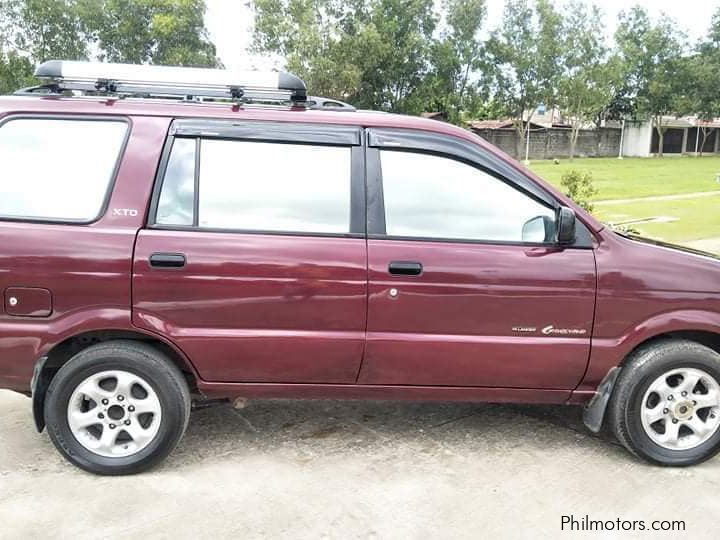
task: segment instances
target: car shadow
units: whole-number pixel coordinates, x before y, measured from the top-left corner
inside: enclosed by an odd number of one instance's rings
[[[476,451],[545,452],[568,447],[585,448],[590,452],[624,453],[624,449],[608,433],[592,434],[583,426],[581,407],[502,404],[432,403],[311,400],[307,401],[276,400],[249,401],[244,409],[236,409],[227,404],[193,411],[186,435],[168,464],[171,468],[230,454],[246,455],[279,452],[289,455],[320,454],[327,457],[336,454],[379,452],[390,446],[399,451],[417,451],[431,453],[439,449],[452,452]]]

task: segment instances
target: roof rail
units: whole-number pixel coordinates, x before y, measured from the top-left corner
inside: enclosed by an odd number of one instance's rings
[[[93,62],[51,60],[40,64],[35,72],[35,77],[47,82],[39,87],[21,90],[18,94],[37,94],[41,89],[47,93],[59,93],[67,91],[76,91],[123,96],[164,97],[196,100],[205,98],[244,101],[288,101],[301,104],[307,100],[307,91],[305,83],[295,75],[284,72],[237,71],[218,69],[159,66]]]

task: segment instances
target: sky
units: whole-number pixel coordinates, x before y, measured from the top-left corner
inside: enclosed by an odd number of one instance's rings
[[[211,38],[217,47],[218,55],[227,69],[261,69],[282,68],[280,59],[271,59],[249,54],[248,49],[251,43],[253,20],[252,10],[247,5],[247,0],[206,0],[207,9],[206,22]],[[630,0],[597,0],[593,2],[604,11],[608,36],[614,32],[619,12],[635,4],[645,7],[652,16],[658,16],[662,11],[677,21],[679,27],[694,41],[704,36],[709,26],[712,14],[720,5],[720,0]],[[487,0],[487,15],[486,29],[492,29],[501,21],[504,0]],[[555,5],[562,6],[564,2],[556,0]]]

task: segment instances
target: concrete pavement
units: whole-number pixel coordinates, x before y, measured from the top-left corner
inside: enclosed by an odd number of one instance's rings
[[[32,425],[29,399],[0,390],[0,538],[309,538],[445,538],[717,538],[720,513],[720,458],[690,469],[663,469],[640,463],[609,437],[590,436],[581,425],[580,408],[458,404],[256,401],[240,412],[225,406],[194,412],[185,439],[163,467],[140,476],[115,478],[98,477],[79,471],[59,457],[46,434],[38,435]],[[647,528],[655,520],[685,520],[686,532],[571,533],[560,529],[563,515],[600,520],[645,520]]]

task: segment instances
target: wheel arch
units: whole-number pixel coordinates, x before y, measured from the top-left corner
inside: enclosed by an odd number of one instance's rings
[[[609,368],[598,387],[593,397],[585,407],[583,418],[586,427],[597,434],[602,428],[607,407],[614,390],[615,384],[621,371],[640,349],[651,347],[655,344],[675,340],[690,341],[707,347],[720,354],[720,329],[717,333],[709,330],[674,330],[653,335],[634,345],[618,364]]]
[[[720,327],[717,332],[706,330],[684,330],[668,331],[649,337],[633,347],[624,357],[618,367],[624,366],[640,348],[648,347],[657,342],[668,340],[682,340],[691,341],[703,345],[720,353]]]
[[[106,330],[95,330],[78,333],[64,339],[50,348],[47,353],[35,363],[31,387],[33,414],[37,431],[42,432],[45,426],[44,409],[45,395],[53,378],[60,368],[75,355],[85,349],[98,343],[117,340],[128,340],[139,341],[150,345],[162,352],[179,368],[186,380],[191,393],[198,393],[198,374],[191,362],[183,352],[170,342],[156,335],[137,330],[127,330],[110,329]]]

